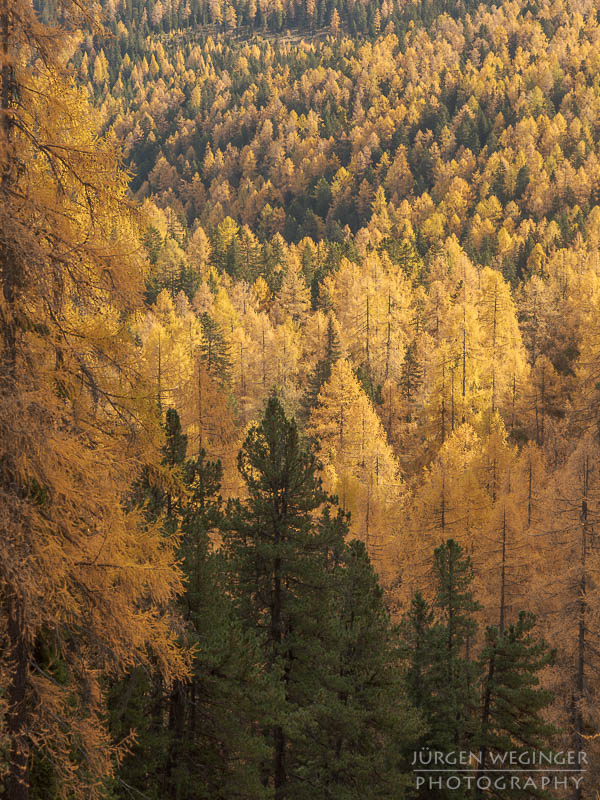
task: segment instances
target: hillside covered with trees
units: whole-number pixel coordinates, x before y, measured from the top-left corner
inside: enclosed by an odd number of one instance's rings
[[[595,800],[600,778],[600,545],[600,2],[514,0],[504,3],[323,0],[104,0],[99,8],[69,0],[0,0],[1,87],[0,100],[0,520],[0,796],[4,800],[313,800],[566,797]],[[485,786],[485,774],[500,753],[585,750],[589,763],[543,795],[507,782],[498,793]],[[480,751],[482,785],[433,792],[415,783],[415,751]]]

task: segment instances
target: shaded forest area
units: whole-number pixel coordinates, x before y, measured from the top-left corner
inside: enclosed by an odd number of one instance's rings
[[[0,796],[5,800],[199,800],[267,800],[491,797],[488,791],[417,791],[411,764],[417,749],[482,751],[481,775],[504,750],[586,750],[590,760],[583,785],[547,795],[593,800],[598,778],[600,428],[600,179],[599,4],[418,2],[105,0],[101,17],[71,1],[0,0],[0,38],[3,48],[0,150],[1,523]],[[512,787],[501,792],[506,799],[538,796]]]

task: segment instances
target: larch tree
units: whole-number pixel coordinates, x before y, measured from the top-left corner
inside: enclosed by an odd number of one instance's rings
[[[557,668],[551,687],[562,700],[563,712],[569,723],[565,736],[569,747],[576,751],[596,749],[587,736],[598,729],[597,699],[599,688],[597,678],[598,668],[597,603],[600,569],[597,540],[600,488],[598,473],[598,443],[591,431],[581,439],[547,485],[544,506],[545,513],[539,519],[536,528],[543,557],[538,561],[535,580],[536,611],[548,639],[557,643]]]
[[[324,467],[325,483],[328,490],[336,493],[343,508],[351,512],[351,531],[365,542],[370,555],[376,563],[385,557],[392,535],[389,515],[401,495],[401,482],[397,464],[381,423],[348,362],[340,359],[332,366],[330,378],[322,387],[308,423],[307,432],[316,439],[320,448],[320,456]]]
[[[297,324],[301,324],[304,320],[310,307],[310,292],[306,285],[299,259],[295,253],[289,253],[286,262],[286,272],[276,299],[274,310],[276,319],[282,323],[288,315]]]
[[[175,404],[190,376],[192,367],[190,342],[196,342],[200,335],[197,323],[193,314],[186,314],[187,319],[177,313],[172,295],[164,288],[158,295],[155,302],[146,315],[138,314],[134,328],[141,344],[139,368],[149,384],[155,387],[155,398],[159,409],[163,410]]]
[[[182,588],[173,545],[126,495],[140,467],[160,459],[152,393],[139,381],[134,343],[126,320],[140,302],[143,272],[138,255],[135,218],[126,199],[127,181],[110,138],[98,138],[97,117],[63,68],[68,39],[66,30],[41,25],[30,2],[5,0],[0,9],[2,56],[0,107],[0,356],[2,363],[0,387],[1,494],[0,597],[3,699],[2,762],[4,800],[27,800],[37,764],[51,774],[56,795],[96,799],[112,772],[116,752],[105,726],[104,678],[141,663],[157,663],[166,682],[185,675],[185,660],[175,642],[167,603]],[[66,0],[58,9],[73,27],[84,22],[79,4]]]
[[[568,394],[565,385],[565,380],[558,374],[551,361],[544,355],[538,355],[536,362],[529,375],[529,379],[523,388],[522,396],[517,400],[517,407],[520,411],[519,416],[531,440],[542,447],[552,436],[553,431],[565,415]]]
[[[427,380],[424,389],[424,420],[427,433],[439,442],[445,441],[449,431],[456,430],[463,422],[473,423],[485,404],[485,381],[482,374],[485,367],[485,359],[481,358],[483,332],[477,307],[478,289],[477,273],[464,254],[453,252],[451,247],[447,258],[435,260],[433,267],[435,275],[442,270],[443,281],[434,281],[434,296],[422,298],[422,309],[416,307],[415,312],[419,312],[419,328],[425,328],[432,344],[426,345],[427,356],[424,367]],[[440,303],[439,296],[445,292],[451,299],[450,305]]]
[[[482,385],[487,395],[492,413],[498,409],[505,411],[510,407],[511,391],[514,384],[521,385],[526,375],[526,357],[517,320],[516,312],[509,286],[498,271],[487,267],[481,271],[478,304],[479,321],[482,329],[481,342],[481,356],[482,360],[481,377]]]
[[[477,544],[476,567],[480,599],[483,606],[485,619],[494,621],[502,629],[510,614],[525,606],[534,560],[530,537],[527,531],[527,504],[521,482],[524,476],[518,465],[516,448],[509,442],[504,424],[498,412],[482,422],[481,449],[475,469],[480,485],[484,488],[489,501],[488,513]]]
[[[469,424],[458,426],[454,434],[448,438],[431,464],[424,468],[420,484],[414,491],[410,508],[407,512],[404,530],[395,545],[396,556],[402,577],[402,591],[406,603],[417,589],[425,593],[429,580],[429,566],[431,549],[450,536],[472,557],[481,546],[481,533],[487,527],[491,506],[491,499],[480,470],[482,442],[476,431]]]
[[[383,258],[376,253],[369,253],[360,266],[344,258],[337,272],[325,279],[324,286],[340,324],[343,344],[356,366],[361,366],[375,384],[380,384],[392,377],[399,378],[403,355],[412,333],[411,329],[412,313],[411,307],[412,293],[410,284],[400,267],[393,265],[385,253]]]

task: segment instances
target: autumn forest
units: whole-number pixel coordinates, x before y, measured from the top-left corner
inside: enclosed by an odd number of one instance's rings
[[[11,800],[598,800],[600,774],[600,0],[125,0],[0,0],[0,799]],[[573,752],[579,759],[558,781],[525,785],[494,766],[505,752]],[[480,760],[447,771],[434,789],[414,768],[415,752],[473,751]]]

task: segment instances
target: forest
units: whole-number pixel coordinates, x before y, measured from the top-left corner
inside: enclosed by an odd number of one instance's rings
[[[10,800],[461,800],[600,797],[600,316],[600,0],[243,0],[0,0],[0,799]],[[415,770],[416,753],[477,752],[467,771],[455,763],[433,789]],[[530,756],[560,752],[578,755],[575,765],[541,784]],[[518,781],[501,759],[508,751],[524,757]]]

